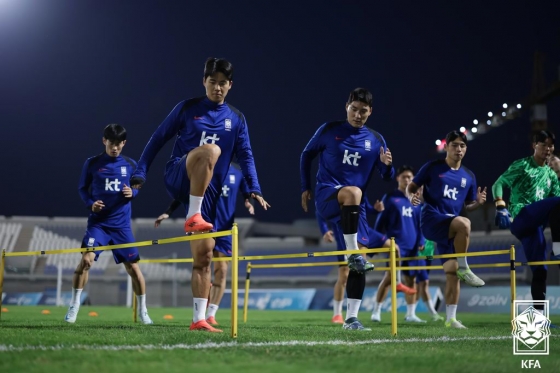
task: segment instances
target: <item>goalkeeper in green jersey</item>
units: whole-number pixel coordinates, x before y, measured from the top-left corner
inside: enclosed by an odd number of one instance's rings
[[[555,136],[551,131],[541,131],[535,134],[533,141],[534,155],[520,159],[512,163],[508,169],[501,175],[492,187],[492,191],[496,207],[495,224],[502,229],[510,228],[512,234],[521,241],[526,257],[529,262],[546,260],[546,240],[544,234],[545,227],[549,222],[551,230],[553,243],[553,259],[560,259],[560,186],[557,175],[546,163],[554,150]],[[531,289],[533,300],[545,300],[546,291],[547,265],[532,265],[531,269],[533,274]],[[503,199],[503,186],[510,189],[509,212]],[[543,305],[535,304],[535,308],[544,309]]]

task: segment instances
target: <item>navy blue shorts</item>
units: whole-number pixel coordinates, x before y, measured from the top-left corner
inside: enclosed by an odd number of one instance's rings
[[[428,274],[427,270],[406,270],[406,269],[401,272],[405,275],[413,277],[416,277],[416,283],[428,280]],[[426,260],[422,259],[415,260],[410,260],[402,261],[400,265],[403,267],[426,266]],[[400,248],[401,257],[414,257],[418,256],[418,249],[412,250],[407,250]]]
[[[455,217],[443,214],[438,214],[433,213],[429,214],[422,214],[421,227],[422,233],[426,239],[433,241],[437,244],[437,250],[440,255],[451,254],[455,253],[453,242],[453,240],[449,238],[449,231],[451,223]],[[442,258],[440,260],[443,265],[449,258]]]
[[[225,236],[221,237],[216,237],[215,240],[215,246],[214,250],[215,250],[229,257],[231,257],[232,253],[232,236]]]
[[[135,240],[130,227],[120,228],[109,228],[96,225],[92,225],[87,227],[85,235],[82,242],[82,247],[92,247],[133,243]],[[137,262],[140,258],[137,247],[130,247],[132,248],[116,249],[112,250],[114,259],[117,264],[125,262]],[[94,251],[95,255],[95,261],[97,261],[99,256],[103,251]]]
[[[167,166],[164,179],[167,191],[171,198],[181,201],[182,203],[186,205],[186,210],[188,210],[189,197],[190,193],[190,181],[187,174],[186,165],[186,161],[187,155],[185,155],[173,164]],[[213,178],[205,192],[201,208],[201,214],[204,220],[215,225],[216,209],[217,202],[222,191],[221,182]]]
[[[547,248],[546,239],[544,235],[544,230],[548,222],[550,211],[560,203],[560,197],[551,197],[533,203],[526,206],[522,209],[514,219],[510,228],[513,235],[521,241],[526,257],[528,261],[546,261],[546,254]],[[531,266],[532,271],[540,266]],[[546,265],[541,267],[548,268]]]

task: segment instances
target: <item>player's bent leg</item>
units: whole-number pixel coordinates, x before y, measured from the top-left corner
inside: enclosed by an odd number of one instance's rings
[[[80,261],[74,273],[73,278],[72,300],[71,300],[69,308],[65,316],[64,320],[69,323],[75,323],[81,303],[81,296],[83,289],[87,282],[88,278],[88,272],[93,264],[95,256],[95,253],[91,252],[84,252]]]
[[[449,230],[450,238],[452,238],[456,254],[463,254],[467,252],[470,240],[471,224],[469,219],[462,217],[455,217],[451,222]],[[457,273],[458,278],[473,287],[480,287],[485,285],[485,282],[473,273],[469,268],[466,257],[457,257],[458,268]]]
[[[190,183],[190,187],[189,208],[187,214],[187,219],[184,227],[186,233],[195,232],[202,232],[211,230],[214,226],[210,223],[205,221],[200,213],[200,208],[204,194],[212,178],[215,165],[221,153],[220,148],[216,145],[212,144],[208,144],[197,147],[188,153],[185,166]]]
[[[193,319],[189,330],[200,330],[212,332],[223,332],[213,327],[206,321],[205,316],[210,288],[211,271],[210,266],[215,243],[213,238],[204,239],[191,241],[191,248],[193,259],[193,267],[191,283],[193,296]]]
[[[206,321],[211,325],[219,325],[215,318],[217,310],[219,309],[219,305],[223,297],[225,291],[226,285],[226,281],[228,269],[228,262],[222,261],[213,261],[214,271],[214,280],[210,289],[209,303],[206,315]],[[214,250],[214,257],[226,257],[228,256],[216,250]]]
[[[137,302],[137,315],[140,320],[141,324],[149,325],[154,324],[148,314],[146,303],[146,291],[145,280],[139,266],[135,261],[134,263],[128,262],[123,262],[123,264],[132,281],[133,290],[134,290]]]
[[[360,220],[361,209],[360,204],[362,197],[362,192],[360,188],[353,186],[345,186],[338,190],[337,199],[341,207],[341,226],[344,240],[347,250],[358,250],[358,241],[357,237]],[[352,254],[348,256],[348,266],[351,271],[362,273],[368,272],[374,270],[374,265],[366,260],[361,254]]]

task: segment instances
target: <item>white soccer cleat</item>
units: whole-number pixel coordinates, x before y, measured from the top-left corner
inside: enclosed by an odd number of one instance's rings
[[[153,323],[153,322],[149,316],[147,311],[142,311],[144,312],[139,312],[138,317],[143,325],[152,325]]]
[[[436,313],[431,316],[431,320],[435,322],[442,321],[444,321],[444,318],[438,314]]]
[[[463,329],[467,329],[461,322],[455,319],[451,319],[450,321],[445,323],[445,326],[451,328]]]
[[[64,321],[68,322],[69,323],[75,323],[79,310],[79,306],[70,306],[65,316]]]
[[[477,276],[469,269],[458,269],[456,273],[458,278],[463,281],[467,284],[473,287],[481,287],[485,285],[485,282]]]
[[[380,313],[374,313],[376,312],[372,313],[371,317],[371,321],[376,322],[381,322],[381,317]]]
[[[417,316],[415,315],[411,315],[413,316],[406,316],[405,319],[406,322],[419,323],[426,323],[426,321],[421,319]]]

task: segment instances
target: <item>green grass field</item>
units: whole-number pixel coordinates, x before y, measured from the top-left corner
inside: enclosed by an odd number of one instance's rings
[[[362,312],[361,317],[365,325],[372,327],[372,332],[347,331],[330,323],[331,312],[325,311],[250,311],[248,324],[239,323],[238,338],[234,341],[230,336],[230,310],[219,310],[217,318],[224,330],[223,334],[188,331],[192,314],[191,309],[152,308],[149,313],[156,324],[152,326],[133,324],[130,309],[111,307],[82,307],[76,324],[68,324],[63,321],[66,308],[21,306],[8,308],[0,323],[0,372],[48,372],[59,371],[82,372],[150,372],[154,373],[175,372],[292,372],[510,372],[521,369],[521,359],[538,359],[543,372],[560,372],[560,329],[553,329],[550,341],[550,356],[513,356],[509,315],[458,314],[468,330],[451,330],[444,327],[443,323],[411,324],[400,322],[405,315],[399,315],[399,331],[397,337],[390,337],[390,314],[383,314],[384,320],[380,325],[369,322],[369,314]],[[97,311],[98,317],[87,316],[90,311]],[[173,320],[165,320],[163,315],[173,315]],[[52,313],[45,315],[40,312],[46,308]]]

